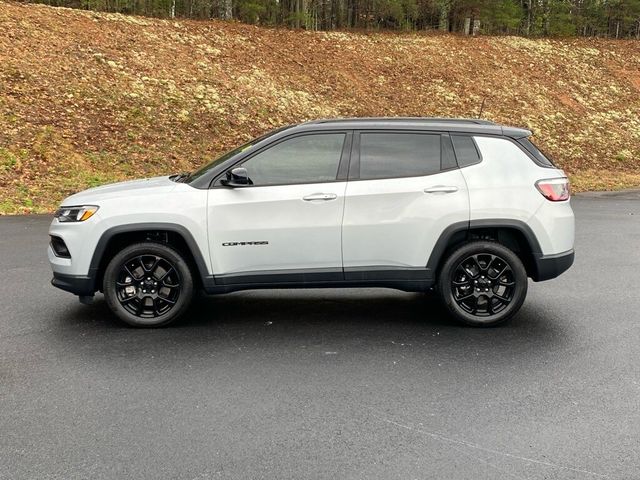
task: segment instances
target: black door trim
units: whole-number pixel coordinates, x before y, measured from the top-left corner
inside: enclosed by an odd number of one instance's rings
[[[360,280],[364,281],[387,280],[401,280],[424,281],[433,279],[428,268],[422,267],[407,267],[385,266],[368,266],[366,267],[344,267],[345,280]]]
[[[300,269],[244,272],[212,276],[204,284],[205,292],[212,294],[252,289],[297,288],[340,288],[383,287],[412,292],[427,291],[434,283],[425,267],[409,267],[403,268],[378,266],[376,267],[358,267],[345,269],[337,268]]]
[[[216,285],[264,284],[293,283],[299,283],[302,285],[313,282],[319,282],[340,281],[344,280],[344,275],[341,268],[337,267],[335,268],[301,269],[294,269],[272,270],[241,272],[228,274],[216,275],[214,277]]]

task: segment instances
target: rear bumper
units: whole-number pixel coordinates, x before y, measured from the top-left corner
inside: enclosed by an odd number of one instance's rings
[[[51,284],[56,287],[65,291],[81,296],[90,296],[94,294],[96,290],[94,287],[94,278],[87,276],[71,275],[54,272]]]
[[[570,268],[574,261],[575,253],[573,249],[559,254],[550,255],[534,254],[535,272],[535,276],[532,277],[534,281],[542,281],[555,278]]]

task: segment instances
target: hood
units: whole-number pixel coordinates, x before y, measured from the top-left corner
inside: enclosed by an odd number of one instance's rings
[[[63,201],[62,205],[67,206],[97,203],[101,200],[123,196],[135,195],[138,192],[142,194],[151,193],[149,190],[154,188],[154,193],[160,192],[167,193],[176,187],[177,184],[169,179],[169,176],[151,178],[121,182],[96,187],[85,190],[70,196]]]

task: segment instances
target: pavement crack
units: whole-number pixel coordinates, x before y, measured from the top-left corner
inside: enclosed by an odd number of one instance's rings
[[[514,478],[521,480],[528,480],[529,477],[525,477],[518,475],[503,468],[478,456],[470,454],[471,453],[466,452],[461,448],[450,445],[450,447],[465,456],[473,459],[487,465],[495,470]]]
[[[513,454],[481,446],[467,441],[454,439],[439,433],[428,431],[423,429],[400,423],[386,417],[379,412],[369,408],[375,418],[384,422],[406,430],[411,431],[425,435],[437,440],[445,443],[461,445],[470,448],[489,453],[544,466],[570,471],[577,473],[585,474],[600,478],[610,478],[609,476],[595,472],[575,467],[558,464]],[[477,457],[473,457],[479,460]]]

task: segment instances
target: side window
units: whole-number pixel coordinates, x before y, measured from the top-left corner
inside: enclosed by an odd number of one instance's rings
[[[441,165],[441,139],[439,134],[407,133],[360,133],[360,179],[375,179],[401,177],[423,176],[438,173]]]
[[[467,135],[451,135],[451,140],[452,140],[458,164],[461,168],[481,162],[481,158],[475,143],[472,137]]]
[[[322,182],[328,182],[336,180],[337,174],[345,137],[345,133],[329,133],[325,134],[312,134],[294,137],[283,141],[257,154],[241,164],[247,171],[249,177],[255,186],[313,183]]]

